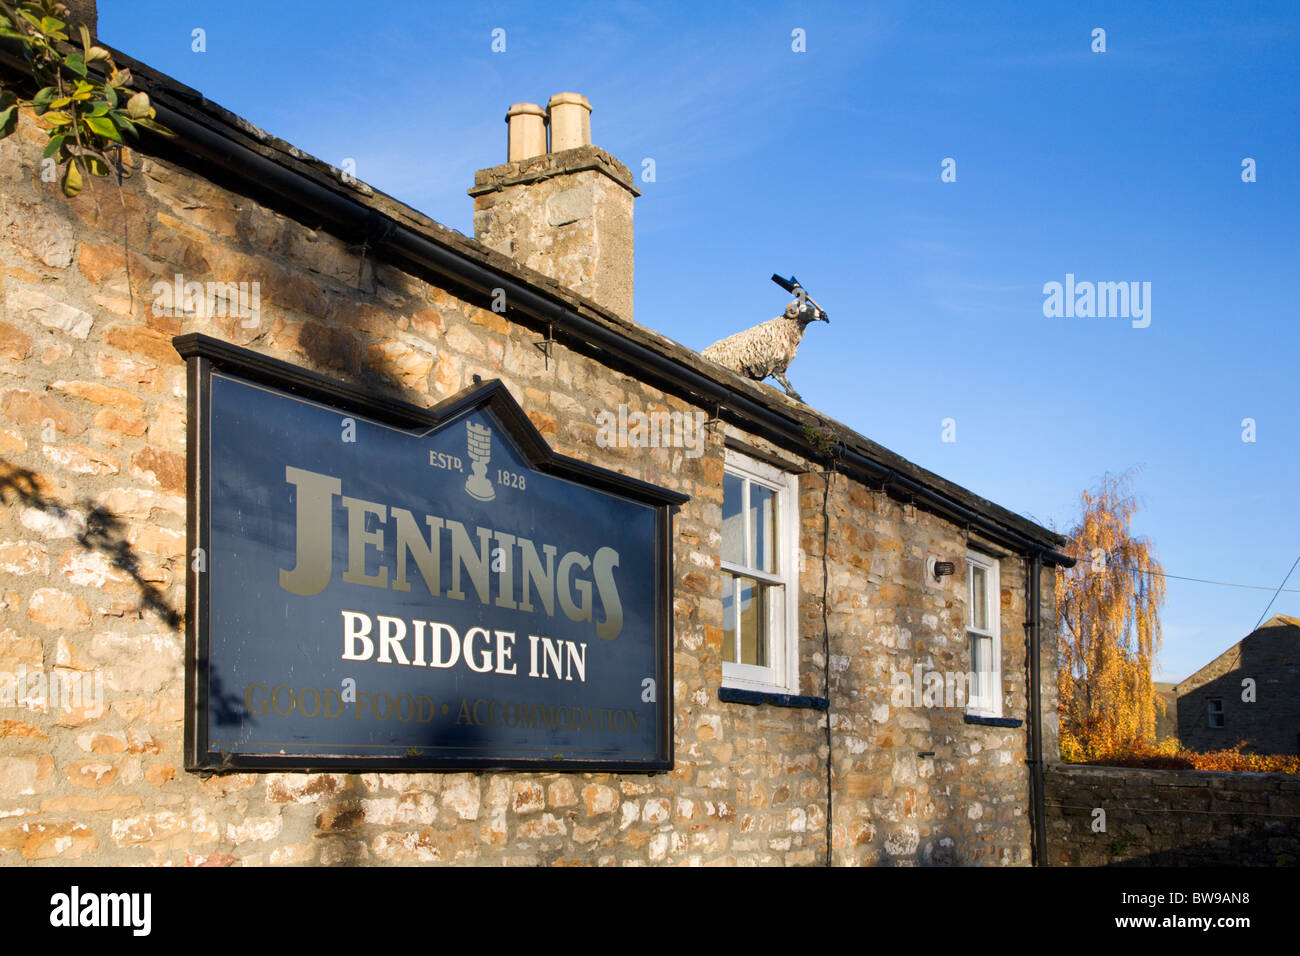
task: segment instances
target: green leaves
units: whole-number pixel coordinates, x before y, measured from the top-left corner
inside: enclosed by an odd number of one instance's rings
[[[170,129],[152,119],[144,119],[137,121],[137,125],[160,135],[167,137],[174,137],[176,134]]]
[[[154,114],[147,93],[139,92],[130,97],[127,104],[127,113],[133,120],[151,119]]]
[[[12,134],[16,128],[18,116],[18,101],[14,94],[8,91],[0,91],[0,138],[5,138]]]
[[[92,116],[83,117],[83,125],[93,133],[118,143],[122,141],[121,136],[116,126],[111,119],[106,116]]]
[[[68,133],[53,135],[42,153],[43,158],[49,158],[54,156],[62,151],[65,143],[70,138]]]
[[[11,135],[17,127],[20,106],[29,105],[48,127],[43,159],[55,158],[65,167],[60,187],[67,198],[77,197],[85,185],[84,174],[105,178],[113,172],[112,151],[121,148],[124,134],[138,137],[140,127],[165,136],[175,135],[155,120],[156,113],[146,93],[130,89],[134,79],[128,69],[118,69],[107,49],[94,45],[86,25],[66,22],[66,9],[54,0],[23,0],[0,5],[0,36],[18,40],[39,90],[30,101],[22,101],[14,94],[0,89],[0,139]],[[70,33],[80,39],[80,51],[67,48]]]
[[[62,190],[65,196],[72,198],[79,194],[83,187],[83,178],[74,160],[70,160],[67,165],[62,183]]]
[[[32,100],[32,106],[36,115],[42,115],[53,108],[53,102],[60,97],[57,88],[52,86],[47,86],[38,91]]]
[[[111,110],[108,114],[116,124],[121,131],[128,133],[133,136],[138,136],[138,132],[137,125],[122,112],[118,110]]]
[[[80,158],[90,173],[98,177],[105,177],[109,174],[110,168],[101,158],[84,152]]]
[[[89,32],[84,24],[78,24],[77,28],[82,43],[84,63],[88,64],[109,59],[109,53],[104,48],[92,45]]]

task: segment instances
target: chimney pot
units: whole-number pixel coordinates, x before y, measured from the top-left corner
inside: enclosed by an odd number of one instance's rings
[[[511,105],[505,117],[508,127],[508,162],[514,162],[545,154],[547,150],[546,133],[546,112],[537,104],[524,102]]]
[[[551,153],[591,145],[590,117],[591,105],[584,96],[570,92],[553,95],[548,103],[551,133]]]

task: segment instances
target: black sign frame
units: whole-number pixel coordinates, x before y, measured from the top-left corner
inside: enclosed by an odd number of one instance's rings
[[[205,773],[224,771],[411,772],[522,769],[538,771],[663,773],[674,768],[673,647],[673,517],[689,496],[555,453],[499,379],[471,386],[430,408],[391,399],[202,334],[192,333],[173,338],[173,345],[187,364],[187,541],[184,764],[187,771]],[[655,658],[659,676],[654,710],[659,748],[653,759],[637,760],[548,757],[537,758],[424,755],[301,754],[271,755],[209,750],[210,576],[192,557],[212,556],[210,526],[212,373],[216,371],[397,428],[429,430],[474,409],[486,407],[501,421],[532,467],[538,471],[655,507]]]

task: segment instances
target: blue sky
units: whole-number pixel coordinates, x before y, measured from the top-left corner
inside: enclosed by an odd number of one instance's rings
[[[1076,517],[1079,492],[1107,473],[1143,466],[1134,483],[1143,503],[1135,521],[1169,574],[1268,587],[1257,591],[1169,580],[1158,678],[1181,680],[1250,630],[1300,550],[1300,417],[1296,282],[1300,279],[1300,7],[1293,3],[867,3],[831,4],[533,3],[151,2],[100,1],[100,36],[284,139],[336,165],[354,158],[359,178],[471,236],[473,171],[505,161],[505,108],[571,90],[591,99],[593,139],[639,174],[647,157],[656,167],[636,206],[636,320],[695,349],[780,313],[786,298],[767,276],[795,273],[833,318],[811,328],[788,375],[808,403],[919,464],[1009,508],[1064,531]],[[1079,280],[1151,282],[1151,325],[1137,330],[1124,318],[1045,318],[1043,286],[1070,273]],[[1300,593],[1282,593],[1269,613],[1300,614]],[[956,159],[956,182],[940,182],[943,159]],[[1257,182],[1242,183],[1243,158],[1256,160]],[[1256,442],[1242,442],[1242,419],[1256,420]],[[491,52],[493,29],[505,29],[506,52]],[[942,442],[943,419],[956,420],[956,442]],[[1105,29],[1106,52],[1092,52],[1094,28]],[[193,29],[205,30],[206,52],[192,51]],[[792,51],[794,29],[805,30],[806,52]]]

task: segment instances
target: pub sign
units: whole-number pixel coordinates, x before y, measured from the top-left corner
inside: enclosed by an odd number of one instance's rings
[[[430,409],[388,400],[205,336],[183,335],[174,341],[189,365],[189,534],[186,763],[189,769],[445,769],[475,767],[660,771],[672,768],[671,591],[671,520],[685,496],[554,454],[501,382],[482,383]]]

